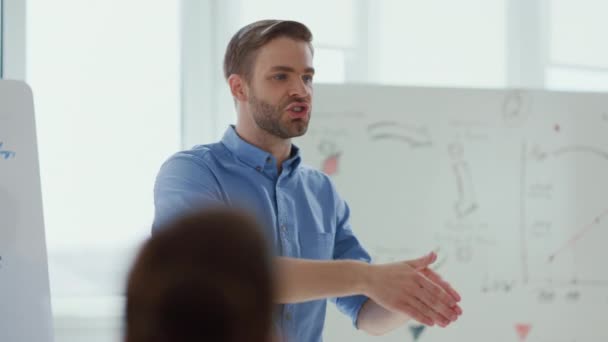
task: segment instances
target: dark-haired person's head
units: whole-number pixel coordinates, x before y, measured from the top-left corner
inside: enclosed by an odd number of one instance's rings
[[[128,278],[126,312],[126,342],[199,342],[203,341],[226,342],[266,342],[272,340],[273,284],[270,251],[261,229],[252,218],[240,212],[227,209],[213,209],[184,217],[163,228],[146,242],[137,256]]]
[[[307,131],[312,108],[312,83],[314,74],[313,61],[312,32],[303,24],[295,21],[279,20],[260,20],[241,28],[232,38],[227,47],[224,59],[224,76],[227,81],[238,111],[237,129],[247,137],[269,135],[283,139],[287,139],[303,135]]]

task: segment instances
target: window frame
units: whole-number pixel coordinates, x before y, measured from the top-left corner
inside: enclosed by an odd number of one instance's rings
[[[4,23],[3,16],[3,12],[4,14],[3,7],[4,5],[3,0],[0,0],[0,79],[4,78],[3,77],[3,54],[4,32],[3,21]]]
[[[2,9],[1,16],[2,16],[1,23],[2,46],[1,51],[1,77],[6,79],[25,80],[26,72],[26,1],[20,0],[0,0]]]
[[[548,12],[549,0],[508,0],[505,11],[507,17],[506,22],[507,26],[505,39],[506,47],[506,88],[546,89],[546,70],[549,50],[548,41]]]

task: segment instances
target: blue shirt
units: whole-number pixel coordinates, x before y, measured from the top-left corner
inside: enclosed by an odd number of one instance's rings
[[[276,160],[271,154],[248,143],[240,138],[233,127],[229,127],[220,142],[207,145],[199,145],[188,151],[179,152],[171,157],[163,164],[157,177],[154,191],[155,209],[154,231],[177,215],[187,211],[215,205],[226,205],[239,208],[245,208],[254,213],[262,224],[269,240],[278,255],[289,257],[321,260],[344,259],[354,259],[369,262],[370,258],[353,233],[349,221],[349,207],[339,195],[329,177],[320,171],[302,165],[299,149],[293,144],[290,158],[282,164],[282,173],[278,172]],[[326,311],[326,300],[317,300],[302,303],[281,305],[275,323],[287,341],[303,341],[308,342],[321,341]],[[331,299],[343,313],[348,314],[355,325],[360,308],[367,298],[363,296],[350,296]]]

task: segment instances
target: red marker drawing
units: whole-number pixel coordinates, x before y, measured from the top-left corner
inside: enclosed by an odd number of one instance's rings
[[[323,168],[323,172],[330,176],[331,176],[337,173],[339,168],[339,160],[340,154],[339,153],[331,155],[324,160],[322,170]]]
[[[531,324],[519,323],[515,325],[515,327],[516,331],[521,342],[525,341],[531,329]]]

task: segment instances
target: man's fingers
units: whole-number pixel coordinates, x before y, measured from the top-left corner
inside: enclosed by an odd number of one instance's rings
[[[417,297],[432,309],[450,321],[454,321],[457,317],[459,315],[455,300],[445,291],[439,286],[429,280],[420,273],[415,279],[420,287],[415,291],[416,298]]]
[[[431,311],[440,317],[439,321],[443,320],[448,322],[455,321],[458,316],[455,310],[451,309],[443,303],[436,298],[431,295],[424,289],[420,289],[414,294],[417,299],[428,307],[430,311]]]
[[[437,256],[434,252],[432,252],[420,258],[408,261],[407,260],[407,264],[414,268],[418,270],[421,270],[427,267],[431,264],[436,260]]]
[[[408,303],[422,314],[430,318],[437,324],[442,327],[446,327],[451,321],[431,308],[426,304],[419,299],[413,296],[408,296]]]
[[[430,269],[427,268],[422,270],[422,273],[428,278],[439,285],[447,292],[457,302],[461,300],[461,297],[457,291],[448,283],[441,278],[437,273]]]
[[[437,273],[430,269],[426,269],[421,272],[430,280],[434,282],[441,287],[445,291],[457,302],[461,301],[461,297],[457,291],[448,283],[441,278]],[[458,315],[461,315],[463,312],[459,305],[455,303],[451,308],[455,310]]]
[[[456,305],[455,299],[450,296],[444,289],[430,280],[422,273],[418,273],[414,278],[415,282],[422,288],[429,292],[432,297],[436,298],[443,303],[449,307],[452,307]]]

